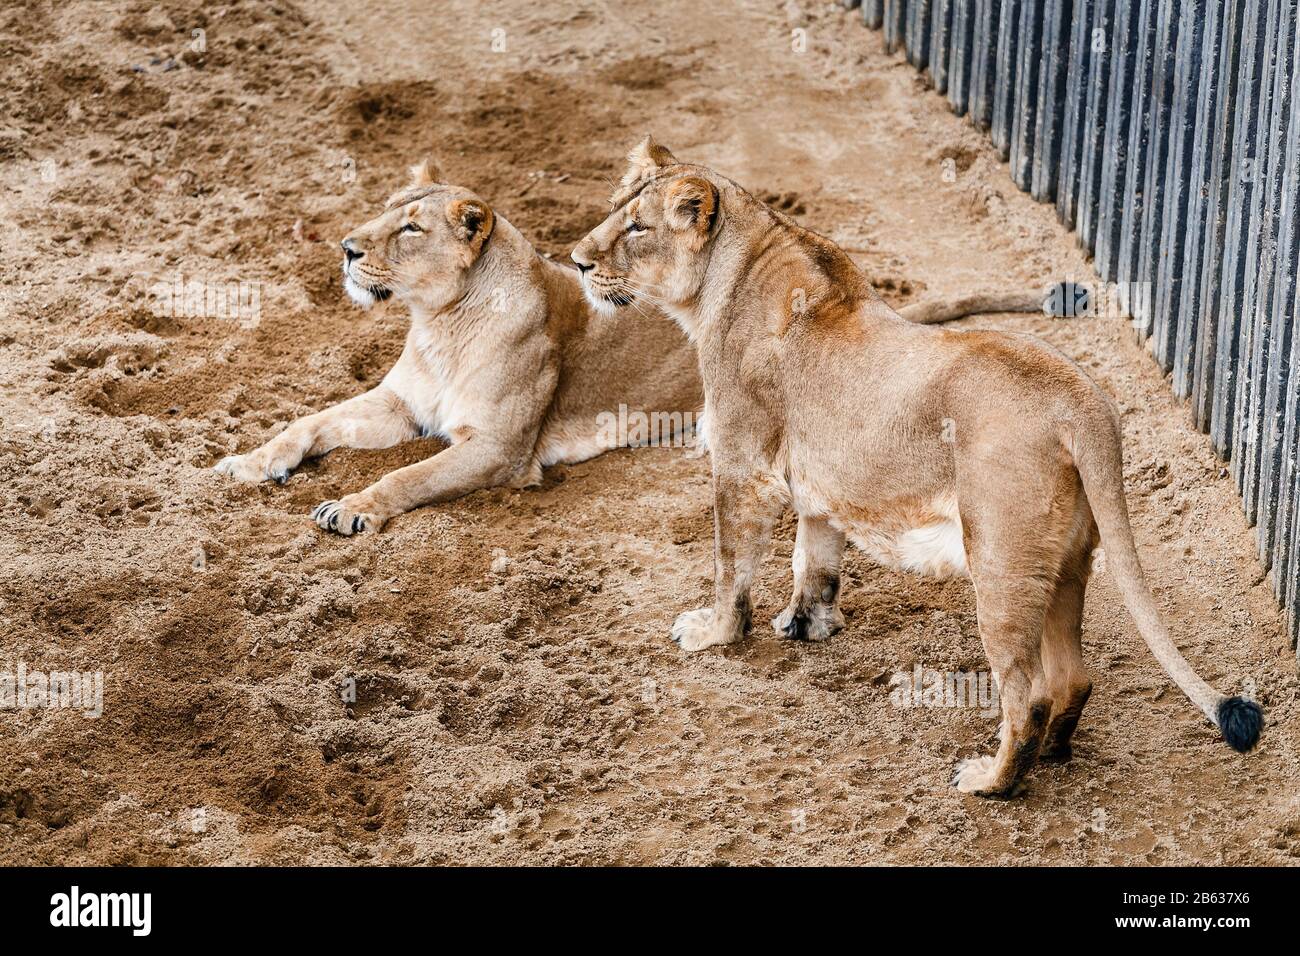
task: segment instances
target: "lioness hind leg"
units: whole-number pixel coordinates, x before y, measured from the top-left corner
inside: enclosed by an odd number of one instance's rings
[[[964,761],[959,765],[953,782],[961,791],[985,797],[1011,798],[1020,791],[1023,778],[1036,761],[1051,710],[1040,652],[1046,597],[1041,581],[1032,578],[1007,580],[994,575],[983,577],[975,571],[978,625],[984,647],[997,680],[1001,711],[1000,746],[995,756]]]
[[[1043,661],[1052,703],[1052,713],[1044,738],[1040,759],[1055,762],[1068,761],[1072,756],[1071,739],[1092,689],[1082,658],[1081,627],[1085,585],[1083,580],[1075,579],[1059,585],[1050,606],[1043,638]]]
[[[776,633],[790,639],[824,641],[843,628],[844,618],[838,607],[840,565],[845,544],[845,535],[831,526],[827,518],[800,515],[792,561],[794,581],[791,601],[785,610],[771,621]]]
[[[1042,655],[1048,690],[1052,700],[1052,711],[1040,756],[1041,761],[1067,762],[1072,756],[1071,739],[1092,689],[1082,654],[1082,622],[1091,546],[1091,540],[1063,571],[1049,605],[1043,634]]]

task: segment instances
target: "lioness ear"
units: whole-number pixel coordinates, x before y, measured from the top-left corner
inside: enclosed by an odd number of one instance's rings
[[[623,188],[633,185],[652,173],[658,168],[677,164],[677,160],[669,150],[656,142],[651,135],[647,135],[628,154],[629,167],[621,182]]]
[[[477,199],[456,199],[446,205],[446,217],[456,235],[476,252],[491,233],[494,225],[494,215],[486,203]]]
[[[664,213],[666,222],[671,228],[681,231],[693,231],[697,237],[696,249],[702,246],[718,207],[718,192],[711,182],[701,177],[691,176],[671,181],[664,192]]]
[[[427,157],[419,163],[410,167],[409,171],[412,178],[410,185],[412,187],[439,184],[443,183],[442,174],[437,163],[431,157]]]

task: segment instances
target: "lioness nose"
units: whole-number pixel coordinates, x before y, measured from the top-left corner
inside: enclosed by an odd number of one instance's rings
[[[585,273],[589,270],[594,267],[594,263],[582,250],[580,245],[572,251],[571,257],[581,272]]]
[[[364,253],[358,249],[352,239],[344,239],[341,244],[345,255],[346,260],[349,264],[356,259],[360,258]]]

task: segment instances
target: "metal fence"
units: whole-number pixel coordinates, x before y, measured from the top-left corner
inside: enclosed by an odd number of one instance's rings
[[[1300,630],[1300,476],[1296,461],[1300,416],[1300,336],[1293,335],[1298,308],[1296,276],[1300,239],[1300,97],[1292,95],[1300,70],[1297,48],[1297,0],[844,0],[873,28],[882,29],[886,50],[902,49],[958,113],[989,132],[1018,185],[1040,200],[1054,203],[1061,221],[1076,234],[1106,286],[1094,294],[1114,296],[1171,380],[1174,393],[1190,401],[1195,421],[1230,465],[1277,596],[1289,613],[1292,647]]]

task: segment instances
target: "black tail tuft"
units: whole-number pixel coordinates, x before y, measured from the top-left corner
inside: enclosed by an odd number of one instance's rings
[[[1051,284],[1046,288],[1042,302],[1042,308],[1045,315],[1061,318],[1082,316],[1090,314],[1091,304],[1090,290],[1087,286],[1068,281]]]
[[[1257,744],[1263,725],[1263,715],[1261,707],[1255,702],[1239,697],[1224,698],[1219,704],[1217,711],[1217,723],[1226,742],[1235,750],[1242,753],[1250,751]]]

